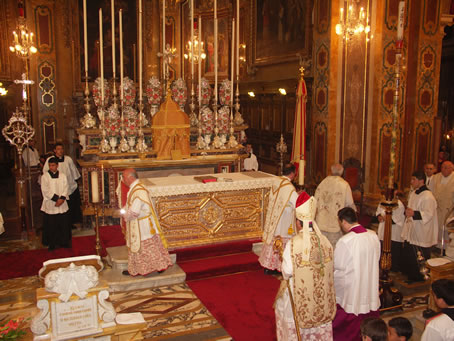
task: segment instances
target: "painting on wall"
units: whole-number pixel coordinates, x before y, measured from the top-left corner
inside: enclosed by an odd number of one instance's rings
[[[220,82],[223,78],[227,77],[229,66],[230,37],[228,33],[228,27],[229,25],[227,16],[218,17],[218,79]],[[202,37],[204,42],[206,58],[202,66],[204,71],[204,76],[209,79],[214,78],[214,26],[214,18],[203,18],[204,22],[203,23]]]
[[[301,0],[256,0],[255,5],[255,38],[256,43],[254,52],[255,58],[254,62],[258,64],[265,63],[284,61],[297,58],[297,53],[304,55],[309,53],[310,45],[310,19],[313,1]]]
[[[104,78],[111,80],[113,72],[112,59],[111,0],[89,0],[87,4],[88,67],[89,81],[93,81],[100,75],[99,44],[99,9],[102,8],[103,28],[103,38]],[[115,42],[116,74],[118,78],[120,73],[119,14],[119,9],[123,10],[122,18],[123,24],[123,43],[124,65],[124,75],[134,80],[134,68],[135,64],[134,55],[134,51],[137,45],[136,8],[136,1],[115,0]],[[83,1],[79,0],[79,22],[80,52],[80,60],[81,80],[84,81],[84,44],[83,21]]]

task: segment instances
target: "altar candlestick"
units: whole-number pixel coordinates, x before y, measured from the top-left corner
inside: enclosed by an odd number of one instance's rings
[[[218,86],[218,32],[217,11],[217,0],[215,0],[214,3],[214,61],[215,81],[214,91],[215,93],[215,105],[217,105],[218,101],[217,84]]]
[[[98,179],[98,175],[97,171],[92,171],[91,174],[91,180],[92,198],[92,203],[98,203],[99,201],[99,187],[98,189],[99,184]]]
[[[121,90],[120,95],[121,103],[123,106],[124,94],[124,87],[123,80],[124,76],[123,59],[123,42],[122,23],[122,9],[120,9],[119,14],[119,26],[120,46],[120,75],[121,81],[120,79],[121,85]]]
[[[86,0],[84,0],[83,3],[83,11],[84,31],[84,54],[85,70],[85,74],[87,77],[88,69],[88,59],[87,32],[87,17]],[[17,40],[17,36],[15,33],[15,37]]]
[[[139,0],[139,41],[138,45],[139,63],[139,103],[142,103],[143,95],[142,74],[142,0]]]
[[[234,85],[234,67],[235,43],[235,19],[233,19],[232,22],[232,33],[231,52],[231,92],[230,96],[231,104],[231,109],[233,112],[233,101],[234,95],[233,97]]]
[[[166,41],[165,43],[165,8],[166,2],[167,1],[163,0],[163,10],[162,19],[163,17],[162,26],[162,55],[163,53],[162,62],[163,80],[165,79],[165,57],[164,57]]]
[[[111,0],[111,20],[112,20],[111,24],[111,28],[112,48],[112,61],[113,77],[115,80],[116,71],[116,67],[115,48],[115,17],[114,12],[115,14],[115,9],[114,0]]]
[[[103,203],[105,201],[105,197],[104,184],[105,186],[104,179],[104,166],[102,163],[101,168],[101,182],[102,198]]]
[[[198,83],[199,87],[198,91],[199,105],[199,110],[200,110],[202,98],[201,95],[201,74],[202,70],[201,66],[202,62],[201,56],[202,36],[202,21],[201,16],[199,16],[198,25],[198,30],[199,28],[198,35],[199,42],[198,51],[199,58],[198,69]]]
[[[239,25],[240,23],[240,4],[239,0],[237,0],[237,9],[236,28],[236,35],[237,39],[236,44],[236,68],[237,82],[239,78],[239,55],[240,41],[240,37],[239,33],[240,29]]]
[[[101,89],[101,106],[105,105],[104,104],[104,79],[103,58],[103,36],[102,15],[102,8],[100,8],[99,11],[99,42],[100,62],[100,69]]]
[[[190,2],[190,10],[191,30],[191,84],[193,84],[194,76],[194,1],[192,0]]]
[[[398,15],[397,35],[397,40],[399,41],[403,39],[404,21],[405,8],[405,4],[404,0],[399,2]]]
[[[304,185],[305,166],[305,160],[301,160],[299,161],[298,178],[298,184],[300,185]]]

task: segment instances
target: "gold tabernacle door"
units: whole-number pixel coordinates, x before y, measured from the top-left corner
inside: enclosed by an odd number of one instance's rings
[[[199,181],[192,176],[183,176],[141,179],[149,191],[159,220],[170,250],[178,249],[184,247],[205,245],[209,244],[262,237],[262,230],[268,204],[269,192],[275,176],[261,172],[249,172],[245,173],[213,174],[217,181],[204,183]]]

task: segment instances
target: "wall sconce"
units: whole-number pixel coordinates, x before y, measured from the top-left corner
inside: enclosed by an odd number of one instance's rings
[[[241,63],[245,63],[246,61],[246,44],[240,44],[239,58],[239,62]]]
[[[279,92],[280,94],[285,96],[287,93],[286,94],[286,89],[284,88],[279,88]]]
[[[248,94],[250,97],[255,97],[255,93],[253,91],[249,91]]]

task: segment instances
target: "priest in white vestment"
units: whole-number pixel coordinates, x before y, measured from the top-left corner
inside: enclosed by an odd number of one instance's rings
[[[77,181],[81,176],[73,160],[68,156],[64,154],[64,147],[62,143],[59,142],[55,144],[54,151],[55,156],[58,160],[59,164],[59,170],[66,175],[69,189],[68,188],[69,197],[67,198],[69,210],[70,222],[72,224],[81,222],[82,220],[81,204],[80,193]],[[48,162],[50,158],[48,158],[45,163],[43,169],[43,173],[47,172],[49,168]]]
[[[454,340],[454,281],[449,279],[440,279],[432,282],[432,290],[435,302],[437,306],[441,311],[439,314],[427,321],[426,326],[421,338],[421,341],[450,341]]]
[[[441,167],[441,172],[434,175],[429,188],[432,192],[437,202],[438,230],[438,245],[441,246],[443,226],[448,215],[452,215],[451,211],[454,207],[454,167],[453,163],[449,161],[444,161]],[[445,229],[444,248],[448,242],[449,244],[448,234]]]
[[[167,249],[167,245],[147,189],[139,180],[137,174],[134,169],[126,169],[123,173],[123,181],[129,188],[126,205],[123,209],[126,226],[125,237],[128,250],[128,270],[123,272],[124,275],[146,275],[156,271],[161,272],[168,268],[172,263]]]
[[[402,259],[403,241],[401,235],[403,226],[405,219],[405,207],[401,201],[402,200],[397,199],[397,207],[394,207],[392,213],[391,240],[391,252],[392,262],[391,271],[398,272],[402,272],[402,264],[401,266]],[[378,231],[378,236],[381,241],[383,241],[384,235],[386,212],[383,206],[379,205],[377,209],[376,214],[379,222]],[[397,189],[395,186],[394,195],[396,196]]]
[[[283,254],[282,273],[283,279],[275,303],[275,308],[277,339],[281,341],[298,340],[295,322],[296,319],[302,340],[319,340],[324,341],[333,340],[332,323],[336,310],[336,304],[333,277],[333,249],[331,244],[328,240],[320,231],[314,220],[316,208],[316,199],[309,196],[305,191],[299,195],[296,205],[296,224],[297,234],[286,245]],[[289,287],[295,304],[296,316],[294,315],[288,289]]]
[[[41,210],[44,214],[42,240],[43,245],[48,246],[50,251],[60,247],[71,247],[71,230],[69,222],[67,198],[68,198],[68,186],[65,174],[58,170],[59,164],[57,158],[51,158],[48,160],[49,170],[43,174],[41,181],[41,189],[43,197],[43,201],[41,206]]]
[[[432,246],[437,244],[438,231],[437,222],[437,203],[432,193],[425,185],[425,174],[421,171],[416,171],[412,174],[411,181],[411,185],[414,191],[410,193],[407,207],[405,211],[406,218],[402,232],[402,237],[404,241],[403,260],[403,272],[408,276],[408,282],[423,281],[424,279],[419,269],[420,265],[417,260],[417,255],[419,251],[426,260],[430,258]]]
[[[318,186],[314,196],[317,200],[317,211],[315,219],[322,232],[332,244],[334,248],[337,242],[342,235],[339,225],[337,215],[339,210],[345,207],[350,207],[356,210],[352,195],[351,186],[342,177],[344,170],[343,166],[340,164],[333,164],[331,167],[331,175],[325,178]]]
[[[275,239],[279,237],[285,245],[295,233],[295,206],[298,195],[292,182],[296,175],[296,170],[294,164],[289,164],[284,167],[283,173],[284,175],[275,179],[270,194],[268,208],[266,213],[263,236],[262,237],[263,244],[259,260],[260,264],[265,268],[265,273],[271,273],[271,271],[281,271],[281,265],[280,255],[275,251],[273,247]]]
[[[334,341],[352,341],[361,340],[360,333],[360,327],[361,321],[368,317],[378,317],[380,304],[379,293],[379,274],[380,242],[375,232],[366,229],[359,224],[355,211],[349,206],[338,211],[338,217],[344,236],[338,240],[334,253],[334,279],[337,307],[336,317],[333,322]]]

